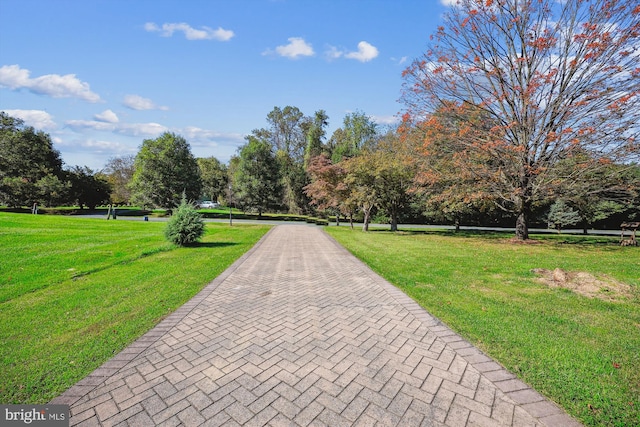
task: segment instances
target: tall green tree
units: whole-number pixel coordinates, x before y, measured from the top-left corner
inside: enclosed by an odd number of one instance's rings
[[[371,161],[367,156],[361,155],[342,160],[339,164],[345,169],[347,173],[344,182],[348,190],[348,197],[345,203],[348,206],[355,206],[360,209],[363,215],[363,231],[368,231],[373,211],[376,206],[379,199],[378,188],[376,185],[376,174],[371,165]]]
[[[333,163],[339,163],[342,159],[356,156],[363,149],[367,147],[371,147],[377,139],[378,133],[377,124],[368,116],[362,112],[356,111],[346,115],[343,120],[343,126],[334,132],[333,138],[332,159]]]
[[[410,205],[412,198],[410,191],[413,186],[413,180],[416,173],[415,168],[409,157],[404,141],[396,131],[389,131],[383,138],[373,151],[367,151],[363,154],[366,158],[375,177],[374,184],[377,196],[376,206],[389,217],[391,231],[397,231],[399,217]]]
[[[244,207],[258,211],[259,215],[268,210],[276,210],[281,207],[283,187],[280,170],[270,143],[259,139],[254,136],[249,136],[246,143],[240,150],[239,159],[235,168],[233,180],[234,192],[234,200]]]
[[[58,177],[58,176],[52,174],[48,174],[36,182],[36,190],[38,195],[37,202],[48,207],[60,206],[70,202],[71,183]]]
[[[312,120],[309,120],[305,130],[306,136],[306,145],[304,159],[304,169],[307,169],[310,163],[311,159],[321,154],[325,151],[324,144],[324,140],[326,133],[326,128],[329,124],[328,120],[328,116],[324,110],[317,110]]]
[[[305,157],[308,150],[309,153],[318,151],[318,146],[322,146],[322,142],[327,124],[328,117],[323,110],[319,110],[313,118],[305,116],[297,107],[287,106],[283,108],[275,107],[267,116],[268,128],[252,130],[252,136],[256,138],[270,143],[278,161],[284,187],[283,202],[287,207],[290,213],[299,213],[308,212],[310,208],[309,201],[304,192],[304,187],[310,182],[306,170]]]
[[[269,126],[270,139],[276,151],[281,151],[291,158],[294,163],[302,163],[306,144],[306,140],[303,126],[306,120],[304,115],[297,107],[289,106],[282,108],[276,107],[267,115],[267,119]]]
[[[415,173],[411,163],[407,160],[403,151],[395,140],[395,136],[387,136],[387,140],[374,150],[364,150],[359,155],[343,161],[344,166],[348,173],[345,181],[350,190],[350,197],[355,198],[365,216],[365,232],[366,230],[371,212],[374,207],[389,217],[391,231],[397,231],[399,216],[409,207],[411,200],[410,190],[413,186],[413,181]]]
[[[200,195],[202,184],[199,168],[196,159],[191,152],[190,146],[184,138],[173,133],[164,132],[159,138],[144,140],[135,159],[135,170],[132,180],[132,202],[145,206],[151,206],[172,209],[179,205],[183,192],[188,200],[196,200]]]
[[[226,194],[228,185],[228,168],[215,157],[209,157],[207,158],[198,158],[197,161],[200,171],[203,185],[202,192],[204,197],[210,200],[215,201]]]
[[[94,209],[98,205],[106,203],[110,200],[110,194],[111,188],[105,175],[95,172],[86,166],[75,166],[70,168],[66,172],[67,179],[70,183],[69,196],[69,201],[78,205],[82,210],[85,205],[90,209]]]
[[[63,179],[62,160],[58,151],[54,148],[52,140],[48,134],[25,125],[23,120],[9,116],[5,112],[0,112],[0,202],[12,206],[28,206],[40,200],[58,200],[62,195],[60,186],[52,186],[55,177],[64,188]],[[39,184],[38,181],[48,178]],[[55,194],[48,193],[51,189]]]

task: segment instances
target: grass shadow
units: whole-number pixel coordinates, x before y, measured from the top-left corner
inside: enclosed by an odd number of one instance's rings
[[[560,246],[569,245],[575,247],[606,249],[614,250],[620,247],[618,236],[588,235],[560,235],[553,233],[547,234],[531,234],[530,239],[531,243],[544,244],[555,246]],[[462,230],[456,231],[452,229],[410,229],[393,232],[383,229],[372,229],[368,233],[379,234],[393,234],[397,236],[418,236],[422,235],[427,236],[437,236],[457,238],[481,238],[494,241],[499,240],[513,239],[515,235],[513,231],[485,230]]]
[[[238,243],[232,242],[198,242],[191,245],[188,247],[205,248],[214,248],[227,247],[234,246],[238,245]]]
[[[397,235],[431,235],[452,237],[471,238],[483,237],[499,239],[500,238],[504,238],[515,235],[512,231],[479,230],[463,230],[457,231],[450,229],[401,229],[395,232],[391,232],[390,230],[382,229],[370,229],[368,233],[391,233]]]

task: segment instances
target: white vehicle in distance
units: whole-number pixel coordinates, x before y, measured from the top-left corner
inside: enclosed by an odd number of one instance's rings
[[[219,203],[210,201],[203,201],[199,203],[199,207],[202,208],[217,208],[221,205]]]

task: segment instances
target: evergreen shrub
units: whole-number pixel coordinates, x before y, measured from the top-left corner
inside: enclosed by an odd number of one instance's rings
[[[186,197],[183,195],[182,201],[169,220],[165,232],[165,237],[171,242],[177,245],[184,246],[190,245],[195,243],[203,236],[205,224],[202,216],[198,213],[193,204],[187,202]]]

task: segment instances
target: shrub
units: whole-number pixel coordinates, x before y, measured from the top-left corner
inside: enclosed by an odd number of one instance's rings
[[[165,231],[165,235],[168,240],[173,243],[182,246],[190,245],[198,241],[204,233],[204,222],[201,215],[196,211],[195,206],[186,201],[186,197],[183,195],[182,201],[169,220]]]

